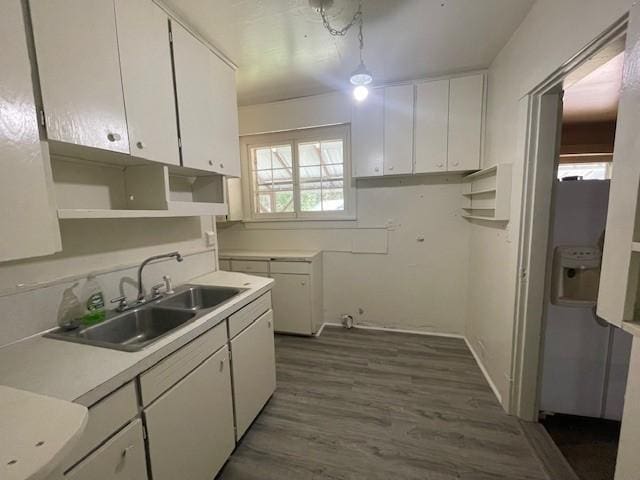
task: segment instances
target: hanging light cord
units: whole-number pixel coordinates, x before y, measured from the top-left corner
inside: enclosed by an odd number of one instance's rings
[[[360,26],[360,33],[359,35],[361,48],[363,47],[362,32],[362,0],[359,0],[358,9],[349,23],[339,30],[331,25],[325,11],[324,6],[324,1],[321,1],[320,12],[324,26],[329,32],[333,36],[345,36],[349,29],[353,26],[358,22]]]

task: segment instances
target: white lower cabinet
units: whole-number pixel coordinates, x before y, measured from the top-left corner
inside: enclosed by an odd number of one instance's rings
[[[64,476],[65,480],[147,480],[147,474],[142,424],[139,419],[131,423]]]
[[[273,325],[273,311],[269,310],[243,331],[231,340],[232,364],[236,422],[236,438],[239,440],[249,427],[275,390],[276,384],[275,357]]]
[[[275,327],[276,331],[284,333],[290,333],[306,335],[311,335],[313,332],[312,309],[310,275],[304,275],[280,273],[272,273],[271,276],[275,281],[273,288],[272,298],[274,311]]]
[[[147,428],[149,456],[153,480],[175,480],[181,478],[192,480],[211,480],[225,463],[235,446],[229,352],[227,347],[223,347],[144,410]]]

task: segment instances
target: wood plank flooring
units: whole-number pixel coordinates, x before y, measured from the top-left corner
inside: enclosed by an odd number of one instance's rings
[[[275,394],[243,439],[219,476],[222,480],[365,480],[431,480],[546,479],[541,466],[533,454],[516,420],[503,412],[463,340],[356,329],[326,328],[320,338],[276,337],[278,387]]]

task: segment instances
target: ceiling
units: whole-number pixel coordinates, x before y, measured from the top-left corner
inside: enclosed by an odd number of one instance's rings
[[[357,30],[352,29],[345,38],[331,37],[323,27],[319,14],[309,6],[309,0],[160,0],[240,67],[237,76],[239,103],[243,105],[284,99],[348,88],[348,77],[358,64]],[[488,66],[524,18],[534,0],[363,0],[365,49],[365,62],[374,75],[374,82],[380,84],[483,68]],[[333,23],[340,27],[350,18],[357,7],[357,0],[334,0],[334,5],[327,11]]]
[[[624,53],[620,53],[565,89],[563,100],[563,123],[599,122],[616,120],[621,87]]]

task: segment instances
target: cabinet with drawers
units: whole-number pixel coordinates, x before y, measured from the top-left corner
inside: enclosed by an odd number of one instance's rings
[[[220,269],[273,278],[275,282],[272,292],[274,323],[275,332],[302,335],[313,335],[318,331],[323,321],[322,282],[322,251],[297,251],[293,252],[271,251],[238,251],[220,252]]]

